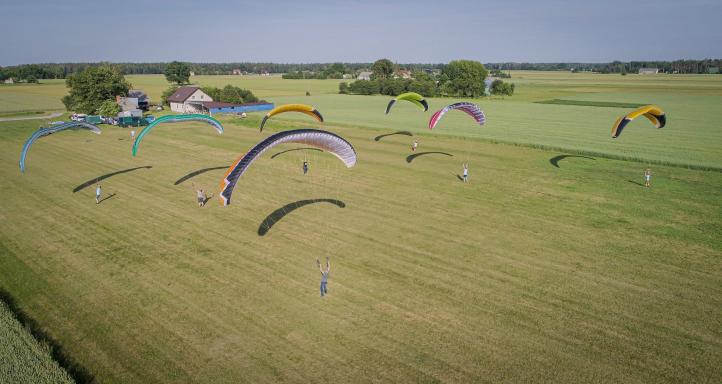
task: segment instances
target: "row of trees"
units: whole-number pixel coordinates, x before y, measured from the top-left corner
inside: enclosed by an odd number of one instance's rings
[[[348,93],[366,95],[378,94],[395,96],[405,92],[416,92],[426,97],[441,96],[469,97],[474,98],[485,95],[486,87],[485,79],[489,73],[484,65],[479,62],[470,60],[455,60],[442,67],[440,75],[436,75],[420,71],[413,72],[412,79],[405,79],[393,78],[398,67],[388,59],[381,59],[372,64],[372,71],[371,80],[358,80],[348,84],[344,82],[339,84],[339,93]],[[491,94],[512,95],[514,91],[514,85],[498,79],[492,83]]]
[[[634,61],[628,62],[614,61],[610,63],[497,63],[487,64],[487,68],[501,70],[522,70],[567,71],[589,71],[603,73],[637,73],[640,68],[657,68],[664,73],[696,74],[719,73],[722,66],[722,59],[705,59],[703,60],[686,60],[664,61]]]
[[[590,71],[605,73],[637,73],[639,68],[648,67],[658,68],[664,73],[701,74],[719,72],[722,67],[722,59],[705,59],[699,60],[652,61],[641,61],[600,63],[489,63],[484,66],[491,70],[567,70]],[[299,73],[313,74],[323,73],[333,66],[339,64],[345,66],[345,71],[336,71],[336,73],[354,73],[370,67],[373,63],[337,63],[333,64],[323,63],[291,64],[267,63],[188,63],[189,70],[199,75],[227,75],[237,69],[249,73]],[[30,64],[0,68],[0,81],[10,78],[22,81],[33,81],[33,79],[57,79],[66,78],[72,74],[81,72],[91,67],[106,65],[109,63],[48,63],[46,64]],[[171,63],[115,63],[122,74],[164,74]],[[445,64],[408,63],[401,66],[412,71],[430,70],[441,70]],[[332,78],[329,72],[327,78]]]
[[[303,70],[289,72],[282,75],[282,79],[342,79],[344,74],[350,73],[351,71],[344,63],[333,63],[325,66],[320,70],[315,72],[311,71]]]

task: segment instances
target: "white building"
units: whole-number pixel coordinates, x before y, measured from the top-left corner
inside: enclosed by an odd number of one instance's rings
[[[640,68],[638,73],[641,74],[657,74],[659,73],[659,69],[657,68]]]
[[[374,72],[367,71],[364,71],[360,72],[357,78],[357,80],[370,80],[373,73]]]
[[[206,94],[197,86],[184,86],[178,88],[167,100],[170,105],[171,111],[179,113],[202,113],[203,109],[202,102],[212,102],[213,100],[210,96]]]

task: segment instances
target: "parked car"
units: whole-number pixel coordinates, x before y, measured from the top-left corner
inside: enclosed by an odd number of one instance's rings
[[[164,107],[160,105],[156,107],[156,111],[160,111],[164,110]]]

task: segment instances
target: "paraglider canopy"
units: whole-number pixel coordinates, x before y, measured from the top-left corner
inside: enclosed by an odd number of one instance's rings
[[[298,130],[283,131],[270,136],[254,146],[247,153],[243,155],[229,168],[220,184],[221,192],[220,190],[219,197],[223,205],[229,205],[231,201],[231,196],[238,180],[243,175],[253,162],[261,156],[264,152],[277,145],[287,143],[295,143],[307,145],[318,148],[335,156],[345,164],[347,168],[353,167],[356,163],[356,154],[355,150],[351,144],[343,138],[333,133],[321,130],[311,129],[296,129]]]
[[[32,134],[24,144],[21,152],[19,164],[21,172],[25,172],[25,160],[28,152],[33,143],[39,138],[50,135],[54,133],[70,129],[85,129],[97,134],[101,134],[102,131],[97,126],[83,122],[77,121],[73,121],[64,123],[45,128],[40,128]]]
[[[428,108],[428,104],[424,98],[424,97],[417,93],[413,92],[406,92],[408,93],[403,93],[399,95],[388,103],[386,110],[386,114],[388,114],[391,108],[397,100],[401,100],[408,101],[427,112]]]
[[[666,117],[664,112],[657,105],[648,105],[639,108],[625,115],[618,118],[615,122],[612,128],[612,138],[616,138],[620,136],[623,130],[629,122],[641,115],[645,117],[658,128],[663,128],[666,124]]]
[[[219,134],[222,134],[224,130],[222,124],[214,118],[203,114],[185,114],[183,115],[171,115],[163,116],[155,120],[143,129],[136,137],[133,143],[132,150],[132,155],[136,156],[139,145],[145,135],[151,131],[157,125],[165,123],[172,123],[196,121],[204,122],[214,127]]]
[[[449,111],[454,110],[458,110],[462,111],[466,113],[474,119],[479,125],[483,125],[485,122],[485,115],[478,105],[472,103],[466,102],[459,102],[450,105],[434,113],[431,118],[429,122],[429,129],[433,129],[444,115]]]
[[[284,104],[286,105],[281,105],[273,109],[266,114],[262,120],[260,126],[260,131],[262,131],[264,127],[267,120],[275,115],[287,112],[299,112],[314,117],[317,121],[322,122],[324,121],[323,117],[319,111],[312,106],[303,104]]]

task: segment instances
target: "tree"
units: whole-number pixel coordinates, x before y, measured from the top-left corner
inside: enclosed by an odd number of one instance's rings
[[[169,104],[167,100],[167,98],[174,94],[177,90],[179,87],[175,85],[172,85],[163,92],[161,98],[161,102],[164,106]]]
[[[395,65],[388,59],[384,58],[376,61],[372,67],[373,75],[375,79],[382,79],[391,78],[395,70]]]
[[[447,79],[443,89],[452,96],[471,97],[478,97],[484,95],[485,85],[484,81],[488,73],[484,65],[477,61],[467,60],[453,60],[442,69],[442,78]]]
[[[189,83],[190,71],[190,66],[186,63],[174,61],[167,65],[165,72],[165,76],[168,82],[173,83],[180,85]]]
[[[512,96],[514,92],[515,86],[513,83],[506,83],[501,80],[497,79],[492,82],[490,93],[494,95],[501,95]]]
[[[66,81],[66,85],[69,89],[69,94],[62,98],[62,101],[68,110],[88,114],[95,114],[100,107],[102,103],[109,100],[113,101],[117,95],[126,96],[131,86],[129,82],[123,76],[118,67],[105,64],[97,67],[90,67],[82,72],[71,75]]]
[[[120,107],[115,101],[111,100],[105,100],[100,106],[97,111],[97,114],[104,116],[116,116],[120,111]]]
[[[340,82],[339,85],[339,93],[342,94],[347,94],[348,92],[348,84],[345,82]]]

